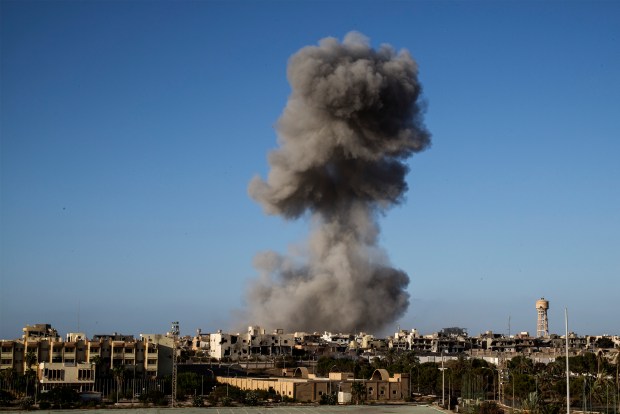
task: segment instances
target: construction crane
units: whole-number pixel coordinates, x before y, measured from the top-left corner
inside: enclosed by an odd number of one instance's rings
[[[179,336],[179,322],[177,321],[172,322],[171,335],[173,340],[172,357],[172,390],[171,405],[173,409],[175,406],[175,402],[177,390],[177,340]]]

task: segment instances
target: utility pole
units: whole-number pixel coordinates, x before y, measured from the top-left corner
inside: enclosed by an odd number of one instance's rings
[[[444,368],[444,355],[445,349],[442,349],[441,352],[442,361],[442,365],[440,369],[442,372],[442,407],[445,407],[445,369],[447,369],[448,368]]]
[[[442,373],[442,407],[445,407],[445,376],[444,359],[443,350],[442,353],[442,369],[441,367]]]
[[[177,339],[179,335],[179,323],[180,322],[176,321],[172,323],[171,335],[173,340],[172,357],[172,390],[171,405],[173,409],[175,406],[175,402],[177,390]]]
[[[570,414],[570,379],[569,358],[569,342],[568,319],[568,312],[566,307],[565,309],[565,342],[566,376],[566,396],[567,414]]]

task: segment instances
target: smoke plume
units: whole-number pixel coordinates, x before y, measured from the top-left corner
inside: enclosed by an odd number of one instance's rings
[[[376,216],[403,200],[407,187],[405,177],[409,170],[404,159],[430,145],[430,135],[423,125],[420,101],[421,87],[417,78],[417,65],[407,51],[396,51],[387,44],[372,50],[366,37],[351,31],[341,43],[335,38],[323,38],[317,46],[304,47],[290,58],[287,73],[292,92],[277,126],[280,147],[269,154],[270,171],[266,181],[254,176],[249,185],[249,193],[268,213],[295,220],[309,211],[314,229],[304,250],[286,257],[272,252],[258,254],[254,263],[261,276],[253,281],[248,292],[250,320],[266,327],[311,331],[326,330],[349,332],[360,330],[376,331],[403,315],[409,305],[408,284],[410,279],[404,271],[391,267],[387,255],[377,244],[379,232]]]

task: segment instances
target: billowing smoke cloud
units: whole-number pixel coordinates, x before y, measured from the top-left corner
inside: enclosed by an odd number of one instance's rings
[[[409,278],[405,272],[391,267],[387,254],[377,246],[378,233],[377,215],[402,200],[407,188],[405,177],[408,171],[404,159],[430,145],[430,135],[423,125],[420,103],[421,87],[417,78],[417,65],[407,51],[397,52],[386,44],[376,50],[371,48],[367,38],[356,32],[350,32],[341,43],[336,38],[325,38],[316,46],[305,47],[290,58],[287,75],[293,91],[277,126],[280,147],[269,154],[270,171],[266,182],[256,176],[249,185],[249,195],[262,204],[267,213],[294,219],[310,212],[314,229],[305,250],[285,257],[272,252],[259,254],[254,261],[261,277],[253,281],[248,292],[249,318],[267,328],[283,328],[289,330],[376,331],[403,315],[409,304],[407,289]]]

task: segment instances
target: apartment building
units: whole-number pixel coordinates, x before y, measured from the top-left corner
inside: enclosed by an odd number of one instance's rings
[[[133,376],[140,378],[155,378],[172,374],[172,359],[174,339],[166,335],[154,334],[141,334],[139,340],[130,335],[121,335],[116,333],[109,335],[95,335],[90,341],[84,333],[68,333],[64,341],[49,324],[38,324],[26,326],[21,339],[0,341],[0,370],[12,369],[20,375],[30,369],[36,370],[41,389],[47,389],[59,385],[68,385],[83,390],[91,390],[96,378],[109,375],[114,367],[121,366]]]
[[[280,328],[271,333],[267,333],[263,328],[256,326],[250,326],[245,334],[234,334],[224,333],[220,330],[209,335],[209,354],[211,358],[218,360],[224,360],[237,361],[261,356],[268,357],[273,357],[283,355],[291,355],[296,344],[295,334],[285,334]]]

